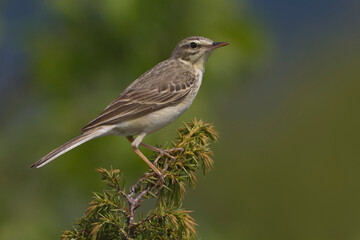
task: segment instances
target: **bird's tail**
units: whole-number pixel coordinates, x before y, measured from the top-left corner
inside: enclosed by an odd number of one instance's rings
[[[33,168],[39,168],[45,165],[61,155],[82,144],[94,138],[98,137],[104,133],[100,131],[88,131],[78,136],[59,147],[55,149],[51,152],[36,162],[30,167]]]

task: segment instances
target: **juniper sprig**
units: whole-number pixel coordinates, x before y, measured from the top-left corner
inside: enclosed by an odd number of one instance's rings
[[[144,174],[127,190],[125,184],[125,179],[118,169],[107,170],[102,168],[96,170],[101,174],[102,180],[106,185],[102,192],[94,193],[94,197],[82,218],[78,219],[72,230],[64,231],[61,237],[62,240],[77,239],[137,239],[141,240],[150,239],[194,239],[196,232],[196,224],[189,211],[181,208],[187,185],[194,188],[197,182],[196,172],[201,169],[204,175],[213,167],[212,152],[209,147],[210,143],[217,141],[218,134],[215,130],[213,125],[200,120],[195,119],[191,122],[185,124],[177,130],[178,136],[172,144],[173,148],[160,153],[156,153],[153,159],[154,165],[162,172],[164,177],[163,182],[159,180],[156,174],[150,169]],[[157,203],[153,210],[146,213],[136,213],[143,201],[152,198],[157,199]]]

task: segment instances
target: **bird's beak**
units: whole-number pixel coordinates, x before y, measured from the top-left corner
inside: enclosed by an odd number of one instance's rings
[[[230,44],[226,42],[213,42],[212,46],[210,46],[210,49],[214,49],[228,45]]]

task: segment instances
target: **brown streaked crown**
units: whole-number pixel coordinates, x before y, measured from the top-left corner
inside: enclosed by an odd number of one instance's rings
[[[193,36],[187,38],[183,40],[176,46],[171,55],[171,58],[176,59],[180,59],[186,61],[187,61],[192,64],[196,63],[200,60],[202,60],[202,62],[206,62],[206,61],[210,55],[210,54],[215,48],[223,46],[228,45],[228,43],[223,43],[215,42],[211,39],[200,36]]]
[[[211,53],[215,49],[222,46],[229,45],[225,42],[215,42],[211,39],[199,36],[193,36],[187,38],[183,40],[176,46],[171,55],[170,59],[177,59],[185,61],[192,65],[197,69],[204,71],[205,64]]]
[[[197,59],[206,53],[212,45],[214,41],[210,39],[204,37],[198,36],[192,36],[194,37],[189,37],[183,40],[176,46],[171,55],[172,58],[185,60],[186,61],[196,60]]]

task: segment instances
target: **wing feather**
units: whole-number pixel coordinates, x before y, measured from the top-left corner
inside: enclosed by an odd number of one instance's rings
[[[84,132],[95,127],[103,125],[115,124],[122,121],[134,119],[143,116],[147,114],[178,103],[190,93],[196,76],[185,67],[173,62],[166,64],[166,60],[144,74],[136,80],[116,99],[109,105],[104,110],[99,116],[85,126],[82,130]],[[158,67],[160,71],[157,70]]]

